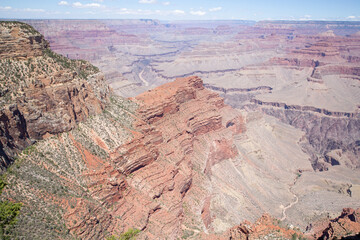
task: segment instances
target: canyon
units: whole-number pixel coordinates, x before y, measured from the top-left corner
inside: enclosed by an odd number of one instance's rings
[[[360,24],[336,22],[288,22],[268,21],[262,22],[240,21],[178,22],[164,23],[154,20],[26,20],[29,25],[17,22],[1,22],[0,56],[1,82],[0,149],[1,165],[8,183],[0,199],[23,203],[18,219],[9,235],[21,239],[74,239],[100,239],[138,229],[137,239],[270,239],[355,237],[359,233],[360,181],[359,175],[360,119],[359,79],[360,39],[356,33],[360,30]]]

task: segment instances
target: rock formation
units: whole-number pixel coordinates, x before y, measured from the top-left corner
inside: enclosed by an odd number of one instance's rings
[[[0,51],[0,58],[9,58],[24,59],[32,57],[38,57],[43,55],[43,50],[49,47],[48,41],[44,40],[43,36],[32,27],[27,24],[19,22],[1,22],[0,28],[1,32],[1,36],[0,43],[1,44]]]
[[[237,239],[241,240],[254,239],[302,239],[302,238],[306,239],[303,234],[298,230],[293,229],[287,226],[281,226],[280,222],[267,214],[265,214],[253,224],[247,221],[245,221],[239,225],[234,227],[229,230],[228,235],[228,239]]]
[[[84,120],[90,115],[100,113],[104,107],[104,102],[109,91],[107,87],[103,85],[103,77],[95,67],[84,61],[76,61],[67,59],[51,51],[47,43],[40,34],[29,25],[16,22],[1,22],[1,30],[0,41],[2,42],[0,52],[1,85],[0,100],[1,107],[0,114],[1,118],[0,127],[0,153],[2,169],[9,164],[14,156],[30,144],[45,137],[70,130],[75,127],[77,122]]]
[[[129,102],[112,97],[104,113],[100,115],[101,123],[93,118],[81,124],[75,129],[66,134],[40,141],[33,152],[21,156],[21,161],[27,164],[19,164],[18,173],[25,171],[30,172],[22,177],[9,178],[17,183],[20,188],[28,186],[29,182],[47,179],[55,182],[61,188],[51,193],[50,201],[41,197],[46,183],[37,183],[31,196],[19,193],[16,189],[7,191],[5,195],[10,198],[19,199],[24,203],[25,212],[33,211],[31,222],[26,222],[26,216],[20,215],[19,228],[32,229],[33,224],[39,224],[38,210],[32,206],[46,205],[46,208],[55,208],[63,214],[63,222],[73,235],[86,239],[100,238],[112,233],[116,234],[133,227],[142,230],[141,236],[150,238],[167,236],[173,238],[182,235],[184,221],[188,218],[184,200],[189,190],[201,175],[193,169],[197,154],[194,150],[194,145],[198,138],[205,138],[209,143],[198,150],[206,151],[212,144],[205,173],[210,174],[211,167],[224,160],[235,157],[237,153],[232,144],[231,137],[244,131],[244,126],[240,115],[224,105],[223,99],[203,87],[201,79],[194,77],[180,79],[140,95]],[[53,217],[51,224],[61,228],[62,220]],[[14,231],[21,236],[36,236],[24,230],[20,232]],[[42,169],[41,179],[34,180],[37,169]],[[126,134],[120,140],[112,139],[115,134]],[[52,235],[48,229],[41,229],[48,236]],[[68,172],[59,174],[60,168]],[[51,154],[51,162],[47,161]],[[111,135],[104,134],[103,130]],[[111,133],[111,129],[117,131]],[[203,198],[201,193],[198,197]]]
[[[312,232],[317,232],[312,235],[315,239],[356,239],[360,238],[360,223],[359,219],[360,213],[360,209],[344,208],[340,216],[333,219],[327,219],[320,221],[315,224],[311,226],[311,231],[308,235]],[[325,224],[325,229],[324,227]]]

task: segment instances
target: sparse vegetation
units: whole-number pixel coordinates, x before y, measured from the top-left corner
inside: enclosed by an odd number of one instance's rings
[[[63,68],[67,69],[71,69],[72,71],[76,71],[79,77],[83,79],[87,79],[87,77],[91,74],[93,74],[99,72],[99,69],[95,66],[92,65],[86,61],[82,60],[75,60],[67,58],[66,57],[61,55],[54,52],[51,49],[47,48],[43,50],[44,54],[44,55],[55,61],[53,62],[60,64]]]
[[[58,81],[59,77],[61,82],[65,79],[71,80],[73,78],[87,79],[91,75],[99,72],[98,68],[83,60],[72,60],[54,52],[48,48],[44,48],[42,56],[38,56],[28,57],[24,59],[18,59],[9,57],[0,59],[0,107],[13,102],[31,85],[43,88],[44,84],[40,79],[45,79],[49,82]],[[27,24],[15,21],[1,21],[0,25],[11,28],[16,24],[26,33],[30,35],[41,35],[34,28]],[[53,78],[57,72],[64,76],[62,76]]]
[[[186,239],[194,235],[194,232],[190,230],[184,230],[182,237],[182,239]]]
[[[17,216],[19,215],[22,204],[20,203],[15,203],[11,202],[4,200],[6,201],[0,201],[0,238],[3,239],[12,239],[8,235],[9,232],[13,226],[17,221]],[[0,178],[0,195],[7,184],[5,180],[5,176],[3,174]]]
[[[107,238],[107,240],[134,240],[136,239],[136,235],[137,235],[142,231],[138,230],[140,229],[130,228],[127,232],[123,233],[119,236],[115,235],[113,235]]]
[[[1,176],[0,177],[0,195],[1,195],[3,190],[6,186],[7,184],[5,180],[5,176],[3,175]]]
[[[10,236],[7,236],[9,229],[17,222],[17,218],[15,218],[19,215],[22,204],[20,203],[14,203],[6,201],[1,201],[0,204],[0,238],[3,239],[10,239]]]
[[[22,153],[26,155],[28,155],[35,151],[36,151],[36,147],[33,145],[32,145],[28,146],[28,147],[24,149]]]
[[[31,26],[25,23],[18,21],[0,21],[0,25],[7,27],[11,27],[15,25],[20,27],[23,31],[34,35],[40,35],[40,33]]]
[[[293,234],[291,239],[294,240],[306,240],[306,238],[299,234],[295,233]]]

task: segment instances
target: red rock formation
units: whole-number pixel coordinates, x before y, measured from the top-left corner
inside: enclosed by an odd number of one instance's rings
[[[212,235],[214,234],[206,235],[202,235],[201,239],[216,240],[238,240],[261,239],[307,239],[302,232],[290,228],[285,226],[281,226],[281,222],[267,214],[265,214],[254,223],[252,223],[246,220],[240,224],[231,228],[225,233],[221,235]]]
[[[181,235],[183,222],[187,218],[183,208],[183,202],[194,181],[194,177],[197,173],[193,171],[194,143],[198,137],[208,138],[211,146],[205,171],[210,173],[212,166],[223,160],[235,157],[237,153],[230,139],[226,137],[241,133],[244,129],[242,119],[238,114],[229,115],[236,117],[229,119],[223,116],[223,110],[232,110],[224,104],[223,99],[203,87],[202,79],[195,77],[189,77],[166,84],[155,89],[144,93],[132,100],[139,104],[136,114],[139,118],[134,122],[133,138],[127,143],[118,147],[110,153],[110,159],[104,161],[94,157],[79,145],[75,143],[84,154],[84,161],[95,167],[89,168],[85,174],[92,184],[89,187],[91,195],[99,199],[102,205],[110,207],[111,218],[99,212],[96,218],[100,221],[102,226],[109,226],[105,231],[114,232],[121,232],[134,227],[143,230],[142,235],[150,238],[163,237],[175,238]],[[73,233],[85,239],[90,239],[95,235],[87,230],[93,227],[91,223],[82,224],[78,222],[88,221],[89,215],[79,215],[83,220],[77,219],[78,224],[74,226],[68,219],[69,227]],[[209,199],[204,207],[203,218],[205,226],[210,228],[211,221],[210,200],[206,195],[199,195],[199,199]],[[82,212],[85,202],[66,214],[66,218],[72,219],[75,212]],[[220,135],[219,132],[226,132],[226,135]],[[101,189],[97,188],[101,184]]]
[[[211,145],[209,157],[208,158],[206,167],[204,171],[206,174],[210,174],[211,176],[211,167],[223,160],[227,159],[231,159],[237,156],[238,154],[237,150],[233,144],[233,142],[225,139],[221,139],[221,140],[216,141],[212,147]]]
[[[137,189],[142,189],[142,199],[159,199],[159,206],[149,207],[132,202],[132,208],[139,209],[143,216],[148,216],[149,221],[139,225],[142,221],[134,222],[138,228],[145,228],[150,230],[145,235],[158,237],[163,236],[176,237],[181,233],[181,224],[184,218],[182,201],[192,185],[194,173],[192,167],[194,154],[193,145],[198,136],[202,136],[217,131],[226,131],[239,133],[243,123],[238,118],[233,120],[233,124],[228,130],[222,120],[221,109],[225,107],[223,100],[216,94],[204,89],[202,80],[196,77],[191,77],[182,79],[178,79],[174,82],[163,85],[153,90],[143,93],[134,99],[139,105],[138,114],[141,118],[134,125],[139,132],[131,142],[117,149],[112,155],[116,168],[122,173],[127,175],[132,173],[136,174],[128,184]],[[213,142],[215,147],[209,157],[207,169],[223,159],[231,158],[237,155],[229,139],[219,139]],[[124,211],[126,218],[134,218]],[[124,210],[118,209],[117,214]],[[119,152],[123,154],[118,156]]]
[[[320,231],[314,235],[314,238],[319,239],[339,239],[343,237],[349,237],[349,239],[356,239],[356,237],[360,237],[360,208],[355,210],[350,208],[344,208],[340,216],[336,218],[329,221],[328,225],[325,229]]]
[[[0,157],[2,161],[1,168],[3,168],[10,162],[12,157],[31,143],[44,137],[71,130],[77,123],[86,119],[89,115],[98,114],[103,110],[109,89],[104,83],[104,77],[100,74],[94,75],[99,70],[85,61],[73,61],[51,52],[47,43],[39,33],[27,24],[15,22],[2,22],[0,26],[1,30],[0,39],[0,69],[6,69],[0,72],[1,81],[0,100],[1,107],[0,112],[1,119],[0,124]]]

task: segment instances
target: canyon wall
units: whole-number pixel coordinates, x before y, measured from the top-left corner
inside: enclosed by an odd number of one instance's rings
[[[71,130],[79,121],[83,121],[90,115],[100,113],[103,109],[109,91],[108,87],[103,85],[104,77],[99,73],[97,68],[84,61],[76,61],[67,59],[51,51],[47,43],[39,33],[30,26],[22,23],[1,22],[1,34],[0,38],[3,43],[0,52],[1,58],[0,62],[1,76],[1,108],[0,112],[1,118],[0,128],[1,164],[2,169],[7,166],[15,155],[35,141],[59,133]]]

